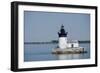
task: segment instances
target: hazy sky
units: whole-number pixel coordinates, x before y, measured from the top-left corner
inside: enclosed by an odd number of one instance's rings
[[[88,14],[71,13],[65,13],[49,12],[40,12],[28,11],[24,11],[24,36],[25,42],[36,42],[56,40],[58,39],[58,34],[57,34],[60,29],[61,25],[63,24],[65,28],[65,29],[68,33],[68,39],[79,40],[89,40],[90,38],[90,15]]]

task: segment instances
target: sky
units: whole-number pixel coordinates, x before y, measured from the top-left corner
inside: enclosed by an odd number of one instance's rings
[[[53,40],[58,40],[58,34],[57,34],[60,29],[60,28],[63,23],[66,32],[68,32],[68,37],[66,38],[73,40],[90,40],[90,14],[76,13],[71,13],[55,12],[47,12],[31,11],[24,11],[24,42],[47,42]]]

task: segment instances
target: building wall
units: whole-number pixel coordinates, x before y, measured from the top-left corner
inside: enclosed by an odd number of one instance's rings
[[[67,43],[67,47],[72,47],[72,44],[73,44],[73,47],[79,47],[79,43],[72,43]]]
[[[61,49],[65,49],[67,46],[67,38],[63,37],[59,37],[59,48]]]

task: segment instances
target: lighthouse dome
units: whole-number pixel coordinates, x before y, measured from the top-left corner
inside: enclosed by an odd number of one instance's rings
[[[59,37],[67,37],[67,33],[69,32],[66,32],[63,25],[62,24],[60,31],[61,32],[58,32]]]

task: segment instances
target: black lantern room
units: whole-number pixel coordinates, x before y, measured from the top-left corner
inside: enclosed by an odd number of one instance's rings
[[[58,36],[61,37],[67,37],[68,32],[66,32],[63,25],[62,24],[60,31],[59,33],[58,31]]]

